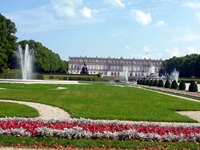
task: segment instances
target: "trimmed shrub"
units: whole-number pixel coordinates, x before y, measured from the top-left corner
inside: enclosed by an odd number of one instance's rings
[[[138,79],[137,82],[137,84],[140,84],[140,79]]]
[[[146,80],[144,78],[142,81],[142,85],[146,85]]]
[[[197,83],[196,85],[195,81],[192,81],[190,85],[189,86],[189,91],[192,92],[197,92],[198,90]]]
[[[179,85],[179,90],[185,90],[186,89],[186,85],[184,81],[182,80]]]
[[[146,85],[149,85],[150,80],[146,80]]]
[[[153,86],[154,82],[152,79],[149,83],[149,86]]]
[[[174,80],[171,85],[171,89],[178,89],[178,85],[176,81],[177,80]]]
[[[155,80],[154,79],[153,86],[158,86],[158,82],[159,81]]]
[[[166,80],[164,88],[165,87],[166,88],[170,88],[170,84],[169,80]]]
[[[163,80],[159,80],[158,85],[158,87],[163,87],[164,85]]]

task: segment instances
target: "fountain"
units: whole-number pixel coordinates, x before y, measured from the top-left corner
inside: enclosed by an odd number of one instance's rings
[[[150,76],[155,74],[155,67],[152,63],[151,66],[149,68],[148,75],[150,75]]]
[[[18,47],[18,49],[17,53],[19,60],[22,73],[22,79],[24,80],[31,79],[33,71],[33,62],[34,50],[29,48],[29,46],[27,43],[25,48],[24,52],[20,44]]]
[[[128,67],[125,67],[124,69],[124,73],[125,81],[128,82]]]
[[[31,84],[78,84],[78,81],[74,81],[56,80],[34,80],[32,79],[33,71],[33,66],[34,50],[29,48],[29,45],[27,44],[26,43],[25,50],[22,49],[21,45],[19,45],[17,50],[17,54],[19,61],[21,69],[22,75],[22,79],[0,79],[0,83],[14,83]]]
[[[152,63],[151,66],[150,65],[148,72],[147,70],[147,74],[146,77],[150,79],[157,79],[158,78],[155,72],[155,67]]]
[[[178,84],[179,73],[176,69],[176,67],[173,71],[174,72],[171,72],[169,77],[171,80],[175,80]]]

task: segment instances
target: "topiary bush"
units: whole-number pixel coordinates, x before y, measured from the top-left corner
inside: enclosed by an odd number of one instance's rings
[[[153,85],[154,86],[158,86],[158,80],[154,80]]]
[[[197,92],[198,90],[197,83],[196,85],[195,81],[192,81],[190,85],[189,86],[189,91],[192,92]]]
[[[171,89],[178,89],[178,85],[176,81],[177,80],[174,80],[171,85]]]
[[[149,83],[149,86],[153,86],[154,82],[152,79]]]
[[[142,81],[142,85],[146,85],[146,80],[144,78]]]
[[[186,85],[184,81],[182,80],[179,85],[179,90],[185,90],[186,89]]]
[[[146,80],[146,85],[149,85],[150,81],[151,80]]]
[[[164,87],[166,88],[170,88],[171,85],[170,84],[169,80],[166,80]]]
[[[158,87],[163,87],[164,85],[163,80],[159,80],[158,85]]]
[[[140,79],[138,79],[137,82],[137,84],[140,84]]]

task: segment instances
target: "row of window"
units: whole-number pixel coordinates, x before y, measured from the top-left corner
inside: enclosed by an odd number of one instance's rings
[[[97,74],[101,73],[103,75],[108,76],[106,75],[111,76],[124,76],[124,74],[122,71],[120,75],[120,72],[106,72],[108,71],[103,72],[93,71],[89,71],[89,74]],[[129,77],[141,77],[145,74],[142,72],[138,72],[140,73],[136,72],[138,73],[130,72],[128,74]],[[72,71],[69,73],[76,74],[80,74],[80,71]]]
[[[143,71],[152,73],[157,72],[159,71],[159,67],[147,67],[131,66],[108,66],[104,65],[106,66],[100,65],[89,65],[87,66],[88,70],[104,70],[119,71],[125,70],[132,71]],[[82,70],[80,69],[83,68],[78,65],[71,65],[71,70]]]

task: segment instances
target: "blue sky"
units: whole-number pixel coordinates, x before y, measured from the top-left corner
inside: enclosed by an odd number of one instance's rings
[[[68,60],[68,56],[108,57],[139,58],[168,59],[174,56],[183,56],[194,53],[200,54],[200,0],[0,0],[0,13],[14,22],[18,30],[16,34],[18,41],[32,39],[39,42],[56,53],[58,53],[63,60]]]

